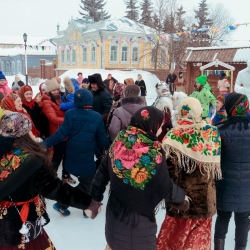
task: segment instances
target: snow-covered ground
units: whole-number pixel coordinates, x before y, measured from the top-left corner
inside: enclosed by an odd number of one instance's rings
[[[69,208],[71,215],[67,217],[63,217],[51,208],[55,201],[47,200],[47,210],[50,217],[51,221],[45,228],[57,250],[104,250],[106,245],[105,234],[105,212],[108,195],[108,187],[103,202],[102,210],[95,220],[88,219],[84,219],[81,210],[73,208]],[[84,77],[97,72],[102,74],[103,80],[106,79],[108,73],[111,73],[118,81],[123,82],[124,79],[129,78],[136,80],[139,73],[142,74],[148,89],[147,101],[149,105],[152,104],[156,97],[154,86],[159,80],[156,76],[148,72],[135,70],[135,71],[128,72],[112,70],[109,71],[105,70],[74,69],[64,73],[61,77],[62,80],[65,76],[76,77],[79,71],[83,72]],[[229,250],[234,249],[234,219],[232,218],[230,223],[225,246],[225,250]],[[156,216],[158,228],[158,233],[165,216],[165,210],[159,210]],[[34,95],[38,92],[39,83],[46,80],[40,79],[36,85],[32,86]],[[10,87],[14,80],[14,76],[6,76]],[[216,217],[217,216],[213,216],[213,230]],[[21,80],[25,81],[25,76],[21,75]],[[58,174],[60,177],[61,171],[59,168]],[[250,240],[250,235],[247,239]],[[250,249],[248,245],[248,249]]]

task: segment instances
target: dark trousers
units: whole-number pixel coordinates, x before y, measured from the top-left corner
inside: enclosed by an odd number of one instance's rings
[[[58,169],[61,162],[62,160],[62,177],[65,177],[63,176],[68,175],[68,173],[65,169],[64,167],[65,159],[66,142],[64,141],[57,144],[53,147],[53,153],[52,162],[54,170],[57,172]]]
[[[234,213],[235,227],[235,245],[238,247],[246,247],[247,244],[248,234],[250,224],[249,215],[250,217],[250,212],[243,212],[237,213],[238,212]],[[214,238],[225,239],[228,231],[228,227],[232,214],[232,212],[225,211],[217,209],[217,217],[216,221],[215,228]]]
[[[89,193],[91,185],[93,179],[95,174],[93,175],[92,175],[86,178],[82,178],[78,177],[79,184],[75,187],[86,193]],[[57,203],[59,208],[62,209],[66,209],[70,206],[63,205],[63,204],[59,202]]]

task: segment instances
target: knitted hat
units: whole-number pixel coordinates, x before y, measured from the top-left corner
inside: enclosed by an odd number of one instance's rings
[[[54,90],[60,89],[60,85],[59,84],[56,80],[57,79],[52,78],[51,80],[46,80],[45,85],[46,83],[46,92],[48,93]]]
[[[125,87],[124,92],[124,96],[127,97],[135,97],[139,95],[140,89],[137,85],[129,85]]]
[[[61,82],[61,78],[57,77],[55,77],[53,78],[57,80],[56,81],[60,84]]]
[[[70,78],[69,77],[65,77],[63,81],[64,84],[66,89],[68,92],[68,93],[73,94],[75,90],[72,82]]]
[[[22,136],[28,133],[32,128],[32,123],[30,119],[25,115],[19,112],[14,112],[5,116],[4,116],[0,123],[0,134],[5,137],[17,138]]]
[[[92,93],[88,90],[84,88],[82,88],[78,90],[74,93],[74,103],[77,108],[80,107],[88,106],[92,106],[93,102],[93,97]]]
[[[134,80],[132,78],[128,78],[124,80],[127,85],[133,85],[134,84]]]
[[[203,86],[204,86],[207,80],[207,76],[206,75],[202,75],[196,78],[196,82],[202,85]]]
[[[5,79],[6,81],[6,78],[4,74],[3,75],[2,71],[0,71],[0,79]]]
[[[25,85],[23,86],[19,89],[18,93],[21,98],[22,102],[24,100],[26,100],[24,96],[24,93],[28,91],[34,92],[33,91],[31,87],[32,86],[26,85]]]
[[[89,82],[88,78],[84,78],[82,81],[82,83],[84,83],[88,84]]]

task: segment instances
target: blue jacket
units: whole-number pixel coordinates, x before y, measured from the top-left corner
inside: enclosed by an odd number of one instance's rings
[[[106,134],[103,121],[102,116],[93,110],[89,109],[76,108],[70,110],[65,113],[64,121],[59,128],[54,134],[44,141],[45,146],[48,148],[57,144],[67,138],[66,147],[66,152],[65,167],[68,172],[78,177],[85,178],[89,177],[95,173],[96,169],[94,158],[94,151],[96,143],[101,147],[105,147],[106,148],[110,145],[110,141]]]
[[[74,101],[74,93],[72,94],[73,93],[68,93],[68,90],[66,89],[65,93],[62,97],[61,99],[62,103],[60,105],[60,109],[66,111],[70,109],[75,108]],[[79,88],[78,84],[74,81],[72,81],[73,86],[75,91],[79,89]]]
[[[250,211],[250,143],[250,122],[246,118],[242,118],[242,124],[237,123],[234,129],[232,124],[227,127],[223,126],[223,124],[227,124],[227,121],[217,126],[220,132],[222,142],[221,153],[221,158],[222,180],[216,181],[217,201],[217,208],[226,211],[241,212],[245,212]],[[244,123],[248,125],[249,129],[244,129]]]

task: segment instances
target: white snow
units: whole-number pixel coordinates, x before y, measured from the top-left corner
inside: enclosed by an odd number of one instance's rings
[[[250,48],[247,48],[243,49],[238,49],[233,59],[233,62],[248,62],[246,61],[250,60]]]

